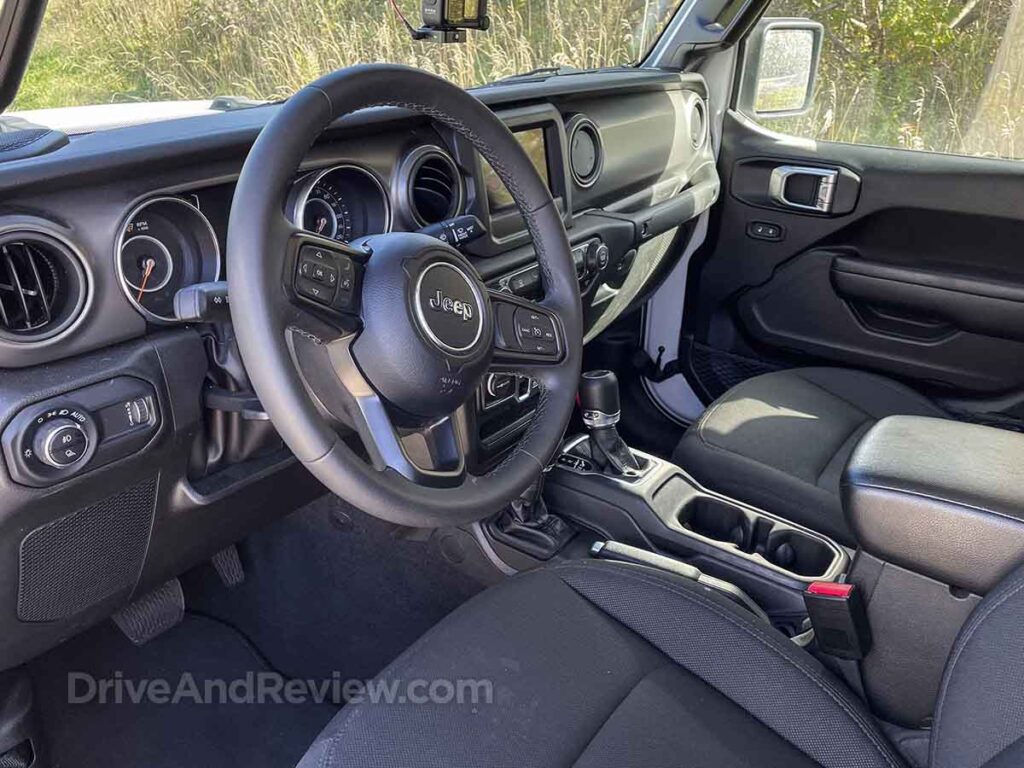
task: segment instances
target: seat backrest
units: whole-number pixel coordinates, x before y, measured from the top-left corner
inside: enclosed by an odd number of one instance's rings
[[[930,768],[1004,768],[1024,766],[1024,566],[1008,575],[977,607],[963,627],[950,653],[939,694],[930,757]]]

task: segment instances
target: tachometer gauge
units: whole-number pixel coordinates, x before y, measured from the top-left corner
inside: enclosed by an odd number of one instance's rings
[[[390,231],[391,225],[390,201],[381,182],[369,170],[353,165],[341,165],[321,171],[309,173],[297,181],[292,193],[292,221],[305,230],[330,239],[346,242],[368,235]]]
[[[130,302],[149,320],[160,323],[175,322],[174,296],[181,289],[192,284],[219,279],[221,265],[219,245],[214,231],[207,218],[191,203],[176,197],[162,197],[147,201],[133,211],[123,227],[117,244],[116,269],[123,289]]]

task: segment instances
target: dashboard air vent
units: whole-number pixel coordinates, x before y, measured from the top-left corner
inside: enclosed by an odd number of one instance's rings
[[[460,215],[463,199],[462,178],[457,166],[450,156],[435,147],[425,147],[416,151],[407,159],[408,175],[408,199],[409,209],[416,222],[421,226],[426,226]]]
[[[689,129],[691,143],[695,150],[702,148],[707,135],[707,122],[706,105],[703,100],[698,99],[693,103],[693,107],[690,116],[690,120]]]
[[[583,115],[577,114],[568,122],[566,129],[569,145],[569,162],[571,174],[577,186],[584,189],[592,187],[602,172],[604,159],[603,143],[600,131],[595,123]]]
[[[45,234],[34,232],[12,232],[0,237],[0,337],[11,341],[27,343],[42,341],[63,332],[80,317],[87,293],[86,277],[80,260],[67,245]]]

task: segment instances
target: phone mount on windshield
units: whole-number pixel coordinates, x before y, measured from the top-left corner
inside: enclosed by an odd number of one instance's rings
[[[413,39],[426,40],[443,43],[466,43],[466,30],[486,31],[490,26],[490,19],[487,13],[487,0],[422,0],[422,16],[423,26],[417,30],[412,30]]]

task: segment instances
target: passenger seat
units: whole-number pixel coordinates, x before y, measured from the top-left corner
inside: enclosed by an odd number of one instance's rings
[[[823,533],[851,546],[857,544],[842,514],[839,493],[840,474],[859,440],[875,422],[889,415],[914,415],[950,418],[939,406],[907,387],[884,377],[853,370],[833,368],[802,368],[764,374],[738,384],[715,401],[687,431],[674,452],[674,461],[704,486]]]

